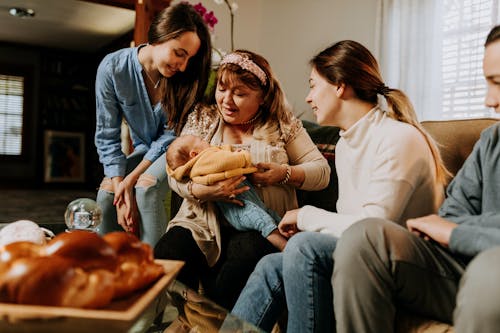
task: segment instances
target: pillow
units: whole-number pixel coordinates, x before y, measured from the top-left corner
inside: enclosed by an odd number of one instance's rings
[[[335,165],[335,146],[340,137],[339,134],[340,128],[329,126],[321,126],[315,123],[304,120],[302,122],[304,127],[319,150],[327,160],[331,169],[329,185],[325,189],[318,191],[309,191],[297,190],[297,197],[299,206],[310,205],[330,211],[336,212],[336,204],[338,197],[338,180]]]

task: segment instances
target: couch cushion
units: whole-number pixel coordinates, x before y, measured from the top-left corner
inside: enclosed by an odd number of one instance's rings
[[[471,152],[475,143],[479,138],[481,132],[486,128],[496,123],[499,119],[489,118],[482,118],[478,119],[456,120],[434,121],[424,121],[420,124],[425,128],[438,144],[444,163],[450,172],[454,175],[461,167],[465,160]]]
[[[319,191],[297,191],[297,196],[300,207],[304,205],[310,205],[334,212],[336,212],[336,204],[338,196],[338,180],[335,165],[335,146],[340,137],[339,134],[340,129],[336,127],[326,126],[321,126],[313,122],[302,120],[303,124],[309,135],[320,151],[327,160],[331,168],[330,180],[327,188]]]

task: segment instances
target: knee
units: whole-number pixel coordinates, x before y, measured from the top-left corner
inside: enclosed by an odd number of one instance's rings
[[[356,251],[359,249],[367,247],[367,240],[376,241],[378,240],[378,236],[381,231],[385,227],[386,221],[382,219],[372,218],[366,218],[354,224],[344,231],[337,244],[335,252],[337,257],[339,257],[347,251]]]
[[[369,260],[375,256],[379,257],[383,261],[389,260],[390,256],[387,252],[390,252],[390,248],[398,248],[397,242],[399,243],[397,232],[406,232],[404,229],[392,222],[383,219],[375,218],[367,218],[356,223],[350,227],[343,233],[338,242],[335,251],[333,255],[336,269],[343,270],[347,270],[343,266],[347,267],[351,266],[354,262],[363,262]]]
[[[106,177],[104,177],[99,187],[99,190],[101,190],[112,193],[114,192],[112,181],[110,178]]]
[[[155,176],[148,174],[144,173],[140,175],[136,183],[136,189],[139,188],[147,189],[151,187],[156,185],[158,182],[157,176],[156,178]]]
[[[253,275],[262,276],[266,276],[269,274],[274,274],[277,272],[281,271],[282,263],[282,257],[281,253],[272,253],[274,254],[269,254],[261,258],[256,265],[254,271]]]
[[[493,316],[497,319],[500,315],[500,309],[498,305],[498,296],[500,293],[500,267],[497,265],[500,254],[500,246],[481,253],[471,262],[467,268],[461,281],[460,292],[457,301],[457,306],[465,306],[467,312],[475,312],[474,316],[480,316],[487,320],[489,316]]]
[[[318,233],[312,232],[308,232],[306,231],[298,233],[289,239],[283,253],[284,256],[288,256],[292,258],[296,258],[300,256],[306,255],[311,252],[314,241],[313,236]]]
[[[496,247],[485,251],[479,254],[469,265],[466,271],[466,276],[471,279],[478,280],[476,279],[483,280],[487,279],[489,280],[500,281],[500,266],[497,265],[498,259],[500,255],[500,247]],[[488,286],[489,289],[493,286]],[[485,272],[489,272],[486,275]]]

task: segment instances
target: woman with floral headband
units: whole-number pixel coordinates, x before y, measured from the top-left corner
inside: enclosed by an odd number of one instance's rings
[[[181,134],[190,134],[199,136],[213,145],[230,144],[250,151],[252,159],[259,171],[248,177],[255,186],[265,205],[282,216],[287,210],[297,208],[295,189],[320,190],[328,186],[330,170],[327,162],[318,150],[303,127],[301,121],[293,116],[278,82],[264,58],[250,51],[239,50],[224,56],[217,73],[215,98],[216,102],[213,106],[199,106],[190,114]],[[231,308],[258,260],[263,256],[277,250],[257,231],[239,232],[224,222],[221,214],[216,209],[215,201],[223,201],[239,205],[243,204],[235,196],[250,189],[246,186],[239,186],[246,177],[238,176],[207,186],[191,182],[181,182],[169,177],[170,187],[184,198],[178,214],[169,222],[167,231],[155,248],[155,257],[160,258],[182,260],[186,263],[179,275],[178,279],[197,291],[200,283],[208,296],[220,305]]]
[[[207,85],[211,58],[211,43],[209,31],[202,17],[194,7],[186,3],[179,3],[160,12],[150,26],[148,38],[149,43],[116,51],[104,57],[98,69],[96,79],[96,125],[95,142],[105,175],[97,195],[97,201],[103,210],[103,222],[99,229],[102,234],[116,230],[124,230],[140,234],[141,240],[154,246],[166,229],[166,217],[164,201],[168,187],[165,166],[165,152],[169,144],[180,130],[194,104],[202,98]],[[127,157],[122,151],[120,138],[122,119],[127,120],[134,152]]]
[[[311,61],[312,68],[309,80],[310,92],[305,99],[311,106],[320,124],[336,126],[341,129],[335,152],[335,160],[339,186],[336,212],[330,212],[311,206],[306,206],[286,212],[279,225],[280,233],[290,238],[283,252],[266,256],[257,265],[232,311],[235,315],[269,331],[286,308],[288,312],[287,333],[335,332],[331,280],[334,264],[332,256],[339,238],[350,226],[367,217],[383,217],[404,225],[408,219],[436,212],[444,197],[444,184],[448,174],[435,143],[419,123],[409,99],[401,90],[387,87],[383,82],[376,60],[367,48],[355,41],[345,40],[334,44],[316,55]],[[388,108],[384,110],[377,100],[380,96],[386,100]]]

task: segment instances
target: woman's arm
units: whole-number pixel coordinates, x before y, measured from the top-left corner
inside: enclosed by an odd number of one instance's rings
[[[289,183],[303,190],[320,190],[326,188],[329,182],[331,169],[327,161],[318,149],[304,128],[301,125],[299,130],[292,140],[287,143],[285,147],[289,159],[289,163],[291,167],[291,173]]]
[[[300,125],[295,135],[286,143],[285,148],[288,158],[289,163],[286,165],[275,163],[258,163],[256,166],[264,171],[256,173],[251,177],[254,184],[267,186],[279,183],[285,183],[304,190],[320,190],[327,187],[330,179],[330,168],[327,161],[319,151],[309,136],[304,128]]]
[[[95,88],[96,96],[96,124],[95,143],[100,161],[104,168],[104,173],[107,177],[124,176],[126,169],[126,158],[121,149],[121,137],[120,139],[122,117],[123,117],[115,91],[112,77],[113,75],[113,65],[109,57],[105,57],[99,66],[97,71]]]

